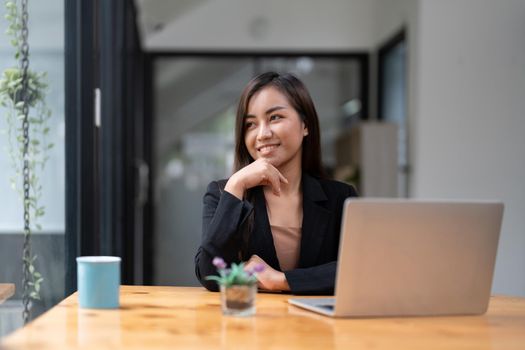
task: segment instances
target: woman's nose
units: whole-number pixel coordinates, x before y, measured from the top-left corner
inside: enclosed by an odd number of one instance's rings
[[[264,139],[271,138],[272,134],[272,131],[269,125],[265,123],[262,123],[259,127],[257,138],[260,140]]]

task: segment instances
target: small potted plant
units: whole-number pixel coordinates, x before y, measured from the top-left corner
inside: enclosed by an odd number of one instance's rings
[[[245,270],[243,263],[238,264],[232,263],[229,269],[224,260],[218,256],[213,259],[213,264],[217,269],[219,276],[214,275],[205,277],[208,280],[213,280],[217,282],[220,287],[222,312],[226,315],[243,316],[249,316],[255,314],[255,298],[257,291],[257,273],[264,271],[264,266],[260,264],[256,265],[253,269]]]

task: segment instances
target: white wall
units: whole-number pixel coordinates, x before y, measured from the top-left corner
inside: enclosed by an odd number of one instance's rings
[[[373,1],[365,0],[331,0],[330,2],[314,0],[269,0],[265,1],[249,0],[204,1],[200,6],[194,7],[184,15],[167,24],[161,31],[147,35],[144,39],[146,49],[153,50],[173,49],[238,50],[266,49],[273,50],[311,50],[322,49],[333,50],[367,49],[372,41],[373,25],[371,18],[373,10]]]
[[[412,194],[416,197],[473,198],[502,199],[506,205],[497,261],[493,292],[498,293],[525,295],[525,65],[525,0],[462,0],[428,1],[422,0],[419,5],[418,50],[417,65],[415,73],[418,97],[415,101],[412,148],[413,160]]]

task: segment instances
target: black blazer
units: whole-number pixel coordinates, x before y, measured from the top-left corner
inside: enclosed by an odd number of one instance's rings
[[[352,186],[340,182],[315,178],[303,173],[302,180],[303,202],[303,221],[298,268],[284,272],[292,293],[297,294],[333,294],[335,281],[342,211],[344,199],[358,195]],[[241,200],[227,192],[223,191],[225,180],[211,182],[203,199],[203,231],[202,242],[195,256],[195,268],[197,277],[203,286],[212,291],[218,291],[217,282],[205,280],[205,276],[217,274],[216,269],[212,264],[212,259],[217,256],[223,258],[227,263],[239,262],[239,253],[242,240],[241,235],[242,227],[251,212],[254,211],[254,225],[248,244],[248,255],[257,254],[274,269],[280,270],[266,209],[266,204],[262,187],[254,187],[254,205],[245,200]]]

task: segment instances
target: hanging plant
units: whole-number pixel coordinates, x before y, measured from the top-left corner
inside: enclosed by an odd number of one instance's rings
[[[23,288],[24,320],[27,321],[29,310],[29,299],[40,299],[40,289],[43,278],[35,267],[37,256],[31,252],[31,231],[43,229],[38,221],[45,213],[45,207],[41,205],[42,189],[39,176],[44,170],[48,157],[49,150],[54,146],[46,140],[49,133],[48,121],[51,117],[51,112],[45,101],[48,86],[46,82],[46,73],[39,73],[29,70],[29,47],[27,41],[27,0],[22,0],[20,5],[14,1],[10,0],[5,3],[6,13],[5,18],[9,24],[6,32],[15,51],[14,57],[20,66],[5,69],[0,75],[0,104],[5,110],[4,116],[7,128],[6,132],[8,143],[7,149],[14,174],[10,179],[11,187],[18,192],[22,200],[24,209],[24,250],[23,254],[24,274]]]

